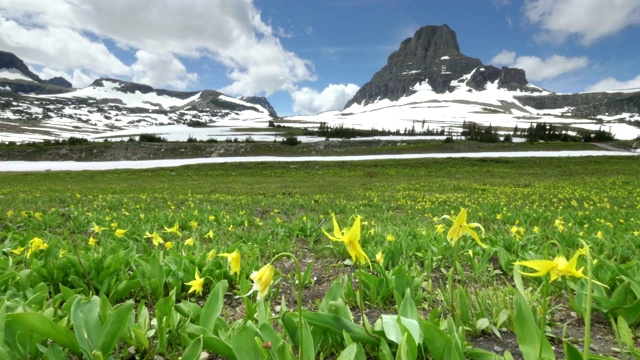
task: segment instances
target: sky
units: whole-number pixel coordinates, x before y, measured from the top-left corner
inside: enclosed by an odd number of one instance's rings
[[[214,89],[232,96],[262,95],[267,97],[279,115],[311,114],[340,109],[386,63],[387,57],[422,26],[446,24],[456,32],[461,52],[486,64],[524,68],[529,82],[557,93],[640,88],[640,0],[321,0],[10,0],[0,0],[0,50],[12,52],[25,61],[34,72],[44,79],[62,75],[77,88],[89,86],[96,78],[109,77],[146,84],[159,88],[188,91]]]

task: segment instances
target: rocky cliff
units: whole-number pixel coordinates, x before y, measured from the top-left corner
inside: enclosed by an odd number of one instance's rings
[[[539,110],[550,109],[570,108],[568,112],[571,116],[580,117],[595,117],[600,115],[611,116],[619,115],[623,113],[640,113],[640,91],[631,93],[613,92],[578,93],[576,94],[552,94],[541,96],[534,96],[524,95],[515,97],[521,104],[532,107]]]
[[[272,117],[277,118],[278,116],[276,111],[265,97],[261,96],[244,96],[239,99],[242,100],[246,102],[254,104],[259,105],[266,109]]]
[[[34,74],[22,60],[14,54],[0,50],[0,70],[5,69],[15,69],[32,81],[20,79],[18,80],[12,79],[0,79],[0,87],[5,87],[16,93],[51,94],[57,94],[66,92],[70,90],[72,84],[62,77],[56,77],[46,81],[41,79],[38,75]]]
[[[387,99],[395,101],[404,96],[414,93],[413,87],[417,84],[426,81],[436,93],[443,93],[452,90],[451,82],[473,72],[472,77],[468,80],[467,84],[478,91],[484,89],[487,83],[498,80],[498,87],[513,90],[536,91],[526,87],[527,81],[523,70],[504,67],[500,69],[492,66],[484,66],[479,59],[469,57],[461,53],[457,38],[456,33],[445,24],[441,26],[426,26],[417,30],[413,37],[405,39],[397,50],[388,57],[387,64],[373,76],[369,82],[363,85],[353,98],[345,105],[345,109],[355,103],[365,105],[377,99]]]

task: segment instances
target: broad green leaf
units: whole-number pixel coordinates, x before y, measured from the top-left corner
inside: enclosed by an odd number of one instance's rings
[[[478,331],[482,331],[490,326],[490,321],[486,318],[481,318],[476,321],[476,330]]]
[[[73,325],[76,338],[79,345],[82,349],[87,357],[91,357],[92,352],[98,348],[102,328],[99,319],[99,310],[100,300],[96,295],[86,300],[79,298],[76,299],[71,308],[70,319]]]
[[[346,331],[353,340],[368,345],[379,345],[379,339],[369,335],[363,327],[336,315],[327,313],[320,313],[305,311],[302,316],[308,321],[310,325],[320,327],[326,331],[341,334],[343,330]]]
[[[438,360],[445,359],[444,356],[445,350],[449,341],[450,343],[449,336],[438,327],[430,322],[424,322],[420,324],[422,325],[423,333],[428,335],[424,337],[423,343],[425,344],[430,354],[433,359]]]
[[[111,301],[117,301],[126,297],[133,291],[139,289],[141,286],[141,281],[138,279],[131,279],[129,280],[124,280],[119,282],[115,288],[111,297]]]
[[[231,336],[230,344],[234,354],[237,359],[260,359],[264,358],[262,349],[256,341],[256,337],[259,337],[259,333],[251,321],[249,322],[239,330],[236,334]]]
[[[529,305],[525,298],[520,292],[516,292],[513,300],[515,312],[514,323],[514,330],[517,336],[519,346],[525,360],[537,360],[541,356],[548,359],[555,359],[555,354],[547,338],[541,332],[535,321]]]
[[[301,348],[303,357],[302,356],[301,360],[315,360],[315,351],[313,339],[309,325],[303,316],[302,323],[302,344]]]
[[[81,350],[79,344],[71,330],[56,323],[39,313],[18,313],[6,314],[6,321],[14,321],[24,328],[45,338],[51,340],[77,354],[81,354]],[[6,323],[2,320],[2,329]],[[4,338],[3,333],[1,338]]]
[[[565,359],[568,360],[583,360],[583,354],[573,345],[567,341],[563,341],[563,346],[565,354]]]
[[[633,349],[635,345],[634,342],[633,335],[626,321],[623,316],[618,316],[617,323],[618,332],[621,340],[623,344],[625,344],[628,348]]]
[[[380,345],[378,353],[378,358],[381,360],[393,360],[393,355],[390,348],[387,343],[384,339],[381,339]]]
[[[203,306],[199,321],[199,325],[212,331],[214,327],[216,320],[221,312],[224,305],[224,295],[228,287],[228,283],[225,279],[216,284],[215,288],[211,292],[204,306]]]
[[[400,306],[398,311],[398,315],[409,319],[418,320],[419,316],[417,308],[411,296],[411,291],[407,288],[402,302]]]
[[[108,356],[115,347],[116,346],[128,324],[128,319],[133,309],[134,303],[130,300],[113,311],[104,324],[100,338],[98,349],[104,356]]]
[[[340,360],[354,360],[357,352],[357,343],[353,343],[349,345],[339,354],[339,355],[337,359]]]
[[[403,336],[400,327],[397,321],[398,316],[394,315],[388,315],[384,314],[381,316],[382,320],[382,324],[385,336],[389,340],[397,344],[401,343]]]
[[[396,354],[396,360],[413,360],[417,359],[418,352],[416,344],[414,341],[412,336],[408,332],[404,334],[404,335],[400,344],[399,345],[398,350]]]
[[[183,360],[199,360],[200,358],[200,354],[202,353],[203,343],[203,337],[199,336],[191,342],[184,352],[181,358]]]

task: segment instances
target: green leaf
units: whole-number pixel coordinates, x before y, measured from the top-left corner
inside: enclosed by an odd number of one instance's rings
[[[476,321],[476,330],[481,332],[482,331],[487,328],[491,325],[489,320],[486,318],[481,318]]]
[[[635,345],[634,342],[633,335],[626,321],[623,316],[618,316],[617,322],[617,326],[621,341],[630,349],[633,349]]]
[[[537,360],[541,356],[550,359],[555,359],[555,354],[547,338],[541,332],[535,321],[529,305],[522,293],[516,292],[513,300],[515,312],[514,323],[514,330],[517,336],[519,346],[525,360]]]
[[[402,302],[400,306],[398,311],[398,315],[409,319],[418,320],[419,316],[417,308],[411,296],[411,292],[409,288],[407,288]]]
[[[97,349],[100,340],[101,326],[99,319],[99,309],[100,301],[98,297],[94,296],[86,300],[79,298],[75,300],[71,308],[70,319],[73,325],[76,338],[79,345],[82,349],[87,357],[92,358],[91,354]]]
[[[399,346],[396,355],[396,360],[413,360],[417,359],[417,355],[418,355],[416,343],[414,342],[413,337],[408,334],[410,333],[405,333]]]
[[[71,330],[56,323],[40,313],[21,313],[6,314],[6,321],[14,321],[24,328],[45,338],[51,340],[78,355],[82,353],[79,344]],[[2,324],[2,328],[4,328],[5,321],[0,321]],[[2,334],[0,338],[4,338],[4,334]],[[3,320],[2,317],[0,313],[0,320]]]
[[[425,336],[423,341],[427,348],[432,358],[436,360],[447,360],[444,356],[447,345],[450,341],[449,336],[437,326],[430,322],[421,323],[424,334],[428,334],[428,336]]]
[[[301,349],[303,350],[302,355],[304,356],[301,360],[315,360],[315,351],[313,339],[309,325],[303,316],[302,323],[302,344]]]
[[[114,302],[126,297],[133,291],[139,289],[141,286],[141,281],[138,279],[132,279],[128,280],[124,280],[119,282],[112,294],[111,299]]]
[[[339,355],[337,359],[338,360],[353,360],[356,358],[357,350],[357,343],[352,343],[343,350]]]
[[[583,355],[575,346],[570,343],[564,340],[563,345],[563,346],[565,354],[565,359],[568,360],[583,360]]]
[[[397,344],[401,343],[403,336],[400,327],[397,321],[397,315],[388,315],[384,314],[381,316],[382,320],[382,324],[384,333],[387,339]]]
[[[128,319],[133,309],[134,303],[130,300],[119,307],[109,316],[102,329],[98,349],[106,358],[116,346],[128,324]]]
[[[363,327],[334,314],[324,313],[320,313],[305,311],[302,316],[308,321],[310,325],[319,327],[328,332],[341,334],[343,330],[346,331],[353,340],[364,344],[377,346],[379,343],[379,339],[368,334]]]
[[[203,343],[203,338],[204,337],[200,336],[199,337],[193,340],[189,345],[184,352],[182,356],[182,360],[199,360],[200,358],[200,354],[202,353]]]
[[[390,348],[387,343],[383,338],[380,343],[379,351],[378,354],[378,358],[381,360],[393,360],[393,355]]]
[[[224,295],[228,287],[228,283],[225,279],[221,281],[219,281],[211,292],[202,310],[199,321],[199,325],[213,331],[216,320],[221,312],[224,305]]]
[[[258,344],[255,339],[259,337],[259,333],[251,321],[249,322],[239,330],[236,334],[231,336],[230,344],[234,354],[237,359],[263,359],[264,357],[262,348]]]

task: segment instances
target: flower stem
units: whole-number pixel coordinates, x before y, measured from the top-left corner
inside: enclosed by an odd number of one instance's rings
[[[590,326],[591,322],[591,313],[592,291],[592,280],[593,276],[592,271],[592,263],[591,259],[590,250],[587,244],[583,240],[582,242],[585,249],[585,253],[587,261],[587,296],[586,303],[585,320],[584,318],[585,326],[584,342],[583,355],[583,359],[586,360],[589,358],[591,332]]]
[[[298,281],[297,304],[297,309],[299,320],[299,348],[298,350],[300,359],[303,359],[303,348],[302,344],[303,338],[303,328],[302,305],[302,298],[303,282],[301,269],[299,263],[297,259],[293,254],[286,252],[280,253],[273,258],[270,263],[271,264],[275,263],[276,260],[282,257],[286,257],[290,258],[294,262],[296,269]]]
[[[543,349],[544,340],[546,336],[547,312],[550,281],[546,276],[542,288],[542,311],[540,325],[541,334],[538,358],[541,358]]]

